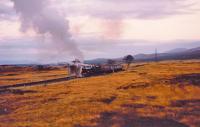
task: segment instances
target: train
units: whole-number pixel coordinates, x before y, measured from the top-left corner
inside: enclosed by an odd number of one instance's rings
[[[123,66],[120,64],[103,64],[99,65],[91,64],[82,64],[82,63],[78,61],[74,61],[72,65],[71,63],[68,67],[68,70],[69,76],[78,77],[86,77],[98,75],[109,73],[121,71],[123,71]]]
[[[109,73],[121,71],[123,70],[123,66],[119,64],[109,65],[111,64],[105,64],[103,65],[89,65],[83,66],[82,70],[81,74],[82,72],[82,76],[84,76],[84,77],[97,75]]]

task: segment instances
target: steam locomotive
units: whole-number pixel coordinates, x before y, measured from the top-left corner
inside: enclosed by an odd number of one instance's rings
[[[83,64],[78,61],[74,61],[72,65],[71,63],[68,67],[68,70],[69,76],[78,77],[85,77],[98,75],[108,73],[116,72],[121,71],[123,70],[123,66],[120,64],[111,64],[113,65],[109,64],[99,65]]]

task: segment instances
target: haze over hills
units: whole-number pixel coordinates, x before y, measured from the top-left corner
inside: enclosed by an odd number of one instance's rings
[[[176,48],[171,50],[170,50],[164,53],[174,53],[183,52],[189,49],[185,48]]]
[[[157,60],[177,60],[194,59],[200,59],[200,47],[196,47],[196,48],[187,49],[185,48],[177,48],[161,53],[157,53]],[[112,59],[116,61],[118,64],[119,62],[121,63],[123,62],[123,58],[124,56],[117,58],[98,58],[89,60],[85,60],[84,63],[89,64],[106,64],[108,59]],[[151,61],[155,61],[155,53],[148,54],[144,54],[143,53],[139,54],[133,55],[135,59],[135,62]],[[39,65],[42,63],[38,63],[29,61],[24,60],[26,61],[18,61],[20,62],[14,61],[1,61],[0,66],[1,64],[4,65]],[[56,63],[46,63],[45,66],[46,64],[51,65],[63,65],[68,63],[66,62],[60,62]],[[4,63],[10,63],[8,64],[2,64]]]
[[[196,47],[198,48],[187,49],[185,48],[181,48],[173,49],[163,53],[157,53],[157,60],[177,60],[194,59],[200,59],[200,47]],[[153,54],[138,54],[134,55],[134,57],[136,62],[145,61],[154,61],[155,59],[155,53]],[[104,64],[106,63],[108,59],[104,58],[98,58],[96,59],[90,60],[86,60],[85,63],[92,64]],[[113,59],[119,62],[121,62],[123,58],[122,57],[120,58]]]
[[[200,47],[196,47],[198,48],[194,48],[185,50],[171,50],[171,52],[165,53],[158,53],[157,55],[157,59],[160,60],[176,60],[191,59],[199,59],[200,57]],[[136,62],[137,61],[150,61],[155,60],[155,54],[141,54],[139,55],[135,55]]]

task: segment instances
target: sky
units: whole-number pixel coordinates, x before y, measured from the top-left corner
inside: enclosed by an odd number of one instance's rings
[[[157,47],[158,52],[163,52],[177,48],[191,48],[200,46],[200,0],[0,0],[0,64],[38,63],[45,63],[66,62],[74,59],[75,58],[83,59],[106,58],[116,58],[130,54],[135,55],[141,53],[153,53]]]

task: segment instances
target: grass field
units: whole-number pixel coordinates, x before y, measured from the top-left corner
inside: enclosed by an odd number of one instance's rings
[[[0,127],[200,127],[200,61],[196,60],[192,60],[188,61],[165,61],[167,62],[133,64],[129,70],[117,73],[93,77],[77,79],[44,85],[36,86],[15,88],[11,89],[1,90],[0,95]],[[48,72],[48,75],[62,75],[66,73],[64,69]],[[42,80],[47,79],[42,77],[40,72],[26,72],[31,74],[32,76],[39,75],[37,80]],[[5,79],[5,75],[1,77],[1,83],[9,84],[6,79],[14,77],[7,75]],[[26,74],[19,73],[18,78],[25,78]]]
[[[19,83],[22,83],[33,82],[45,80],[57,78],[62,78],[67,76],[67,71],[66,67],[50,67],[46,69],[40,69],[33,67],[29,66],[28,68],[27,66],[25,67],[7,66],[2,66],[0,69],[0,86],[5,85],[11,85]]]

